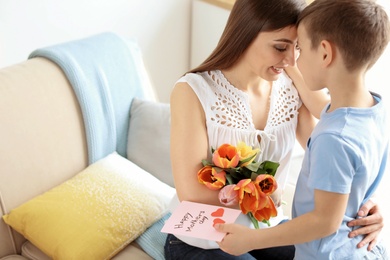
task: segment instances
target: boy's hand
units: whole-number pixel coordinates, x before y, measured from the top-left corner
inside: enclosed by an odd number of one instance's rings
[[[213,227],[220,232],[226,233],[225,237],[223,238],[221,242],[217,242],[220,247],[220,249],[232,255],[238,256],[248,252],[252,250],[250,246],[253,241],[254,237],[249,233],[253,230],[242,225],[234,224],[217,224]]]

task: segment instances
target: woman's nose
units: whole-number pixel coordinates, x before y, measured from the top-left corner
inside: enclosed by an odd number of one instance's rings
[[[287,64],[290,66],[295,66],[300,53],[300,51],[294,48],[294,49],[286,53],[285,62]]]

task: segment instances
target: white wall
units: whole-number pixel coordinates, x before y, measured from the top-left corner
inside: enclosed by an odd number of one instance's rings
[[[26,60],[29,54],[37,48],[75,39],[82,38],[105,31],[112,31],[124,37],[133,37],[137,38],[144,57],[144,61],[160,101],[168,102],[170,91],[176,81],[189,67],[190,14],[191,0],[117,0],[113,1],[105,0],[72,0],[60,1],[42,0],[38,1],[24,0],[0,0],[0,68]]]
[[[388,46],[384,53],[377,62],[371,70],[367,73],[366,78],[366,82],[369,87],[372,91],[377,92],[381,94],[385,100],[389,113],[390,111],[390,89],[388,77],[390,70],[390,46]],[[383,234],[386,240],[388,248],[390,248],[390,207],[387,198],[386,194],[388,194],[387,185],[390,180],[390,165],[389,165],[380,186],[377,198],[379,202],[383,212],[385,219],[385,226]],[[379,0],[378,3],[385,7],[389,16],[390,16],[390,0]]]
[[[191,0],[117,0],[113,1],[105,0],[74,0],[60,1],[42,0],[38,1],[24,0],[0,0],[0,68],[26,60],[29,54],[37,48],[75,39],[81,38],[105,31],[112,31],[124,37],[133,37],[137,38],[143,54],[145,63],[159,100],[168,103],[170,91],[176,81],[183,73],[189,69],[190,60]],[[377,65],[367,75],[368,81],[374,90],[383,93],[384,71],[390,64],[390,47],[379,61]],[[390,10],[390,0],[379,0],[380,3]]]

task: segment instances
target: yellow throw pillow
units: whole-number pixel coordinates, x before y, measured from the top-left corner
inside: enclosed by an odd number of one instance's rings
[[[109,259],[141,234],[151,225],[162,217],[167,211],[168,204],[174,193],[174,189],[143,170],[128,160],[115,153],[113,153],[91,165],[69,180],[58,186],[12,210],[9,214],[3,216],[4,221],[50,257],[54,259],[81,259],[86,260]]]

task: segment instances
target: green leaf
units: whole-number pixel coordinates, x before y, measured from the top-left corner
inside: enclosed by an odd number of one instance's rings
[[[224,170],[225,169],[215,166],[212,167],[216,170],[217,174],[218,173]]]
[[[247,179],[251,178],[252,172],[254,172],[246,168],[242,168],[240,172],[241,178],[242,179]]]
[[[226,178],[227,182],[229,185],[233,184],[237,184],[234,182],[234,180],[230,174],[226,174]]]
[[[224,171],[230,174],[237,174],[235,173],[239,172],[239,168],[227,168],[223,170],[226,170]]]
[[[260,164],[258,163],[253,163],[249,164],[243,167],[244,168],[249,169],[251,171],[256,172],[260,166]]]
[[[254,155],[245,159],[240,161],[239,165],[243,165],[241,164],[251,161],[257,154],[256,152]]]
[[[277,170],[280,164],[276,162],[269,161],[265,161],[261,163],[260,167],[261,169],[266,171],[266,173],[271,175],[274,176],[275,176]],[[259,171],[256,172],[259,173]]]
[[[268,225],[269,227],[270,225],[270,224],[269,220],[263,220],[262,222]]]
[[[202,161],[203,166],[211,165],[212,167],[212,165],[213,164],[208,161],[204,159]]]
[[[267,174],[269,173],[265,170],[261,168],[259,168],[256,173],[259,175],[262,174]]]
[[[229,174],[234,178],[239,180],[242,179],[242,174],[241,176],[240,172],[234,171],[229,172]]]
[[[251,177],[250,177],[253,182],[257,177],[259,174],[255,173],[257,172],[252,172],[251,175]]]
[[[255,218],[251,212],[248,212],[247,214],[251,220],[253,224],[256,229],[259,229],[259,225],[257,219],[255,219]]]

